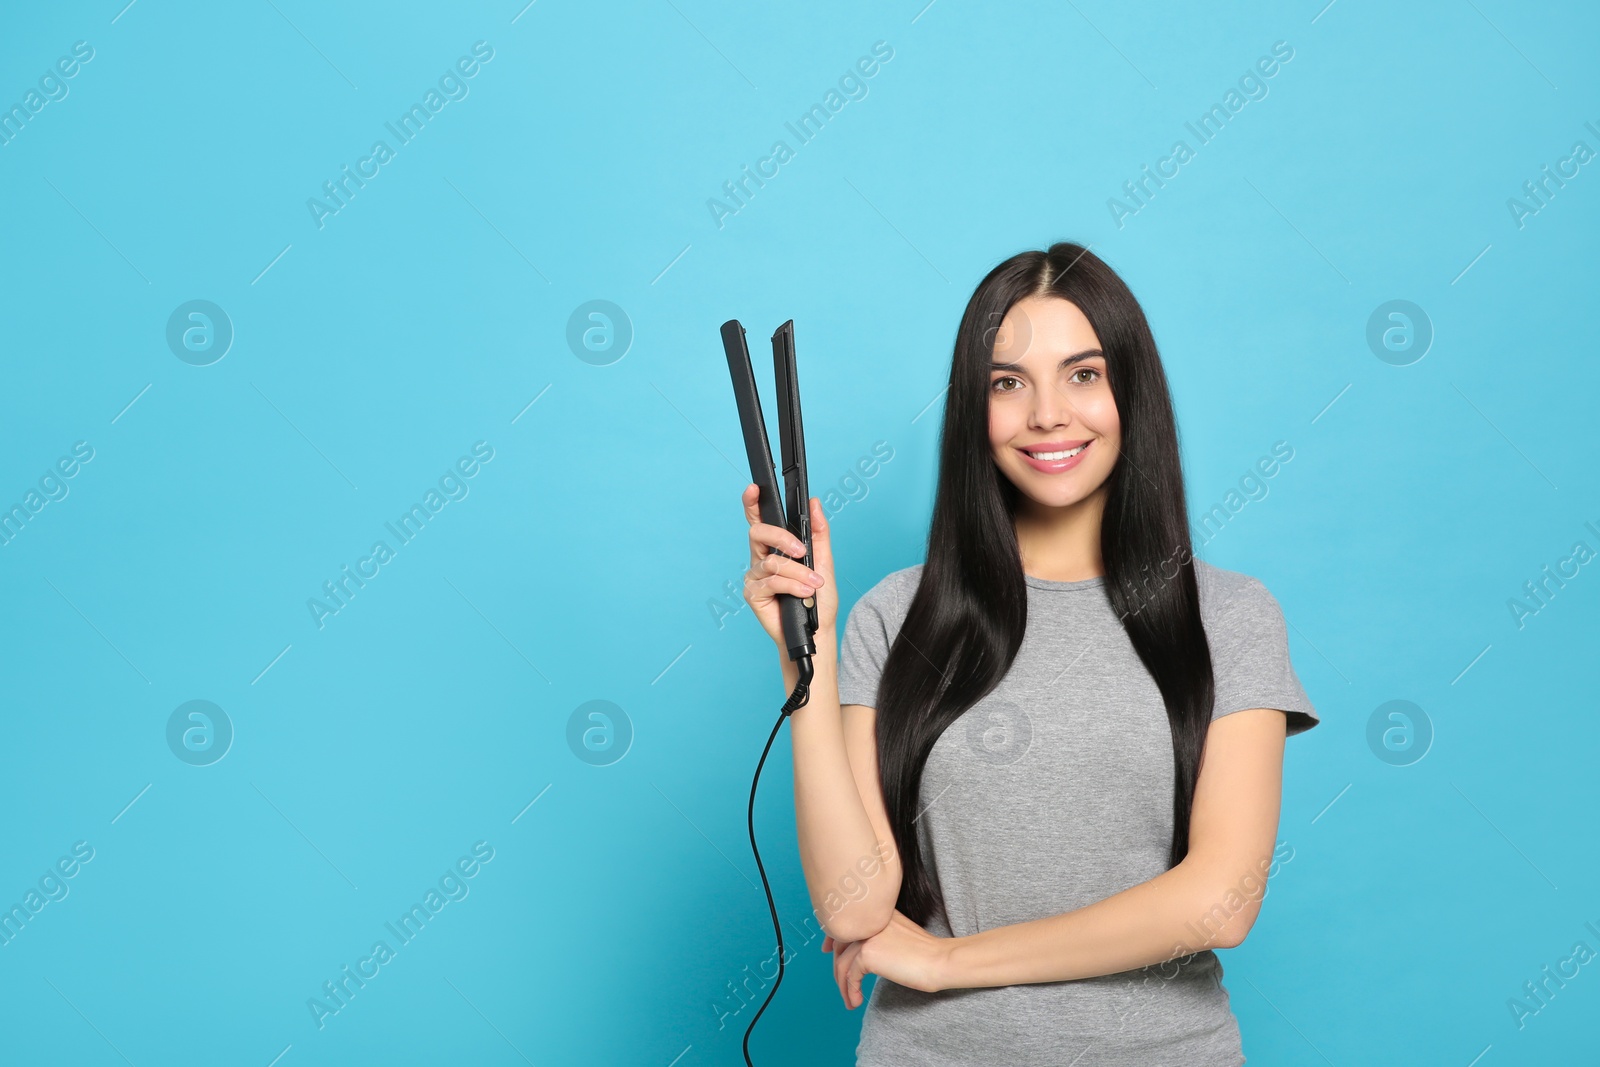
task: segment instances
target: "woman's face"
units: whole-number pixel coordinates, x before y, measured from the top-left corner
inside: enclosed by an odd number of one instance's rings
[[[990,373],[989,434],[993,456],[1001,471],[1026,496],[1042,506],[1063,507],[1083,501],[1104,484],[1120,454],[1120,420],[1106,375],[1106,361],[1092,326],[1076,305],[1060,297],[1028,297],[1011,306],[996,334]]]

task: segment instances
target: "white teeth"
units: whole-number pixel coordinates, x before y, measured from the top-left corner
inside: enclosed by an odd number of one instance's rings
[[[1088,443],[1069,450],[1052,452],[1044,452],[1028,451],[1029,455],[1041,461],[1055,461],[1069,458],[1078,454],[1086,447]]]

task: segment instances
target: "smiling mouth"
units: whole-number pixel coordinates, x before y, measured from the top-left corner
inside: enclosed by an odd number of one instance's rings
[[[1058,451],[1033,451],[1026,449],[1020,449],[1034,459],[1046,462],[1058,461],[1070,458],[1079,454],[1088,447],[1089,441],[1073,449]]]

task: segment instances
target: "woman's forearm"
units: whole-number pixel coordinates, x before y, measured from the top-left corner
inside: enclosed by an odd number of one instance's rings
[[[1033,921],[1007,925],[950,940],[944,988],[986,987],[1079,979],[1116,973],[1160,963],[1207,948],[1230,947],[1241,942],[1259,909],[1259,899],[1230,887],[1230,878],[1194,865],[1181,863],[1154,878],[1083,908]]]
[[[893,856],[893,842],[879,842],[863,804],[848,758],[838,692],[837,640],[833,632],[815,634],[817,649],[808,702],[790,716],[798,845],[813,908],[826,931],[841,941],[863,940],[882,930],[891,919],[898,894],[898,880],[890,877],[884,860]],[[796,665],[783,656],[785,692],[792,692],[799,675]]]

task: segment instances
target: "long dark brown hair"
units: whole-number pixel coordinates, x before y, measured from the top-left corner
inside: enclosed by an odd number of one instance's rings
[[[881,674],[877,707],[877,739],[883,792],[902,867],[898,910],[922,925],[944,904],[924,861],[916,833],[920,786],[927,757],[942,732],[1002,680],[1022,644],[1027,619],[1027,590],[1013,521],[1020,494],[992,458],[988,434],[990,369],[996,330],[1013,304],[1029,296],[1060,297],[1079,307],[1099,339],[1121,427],[1121,452],[1109,476],[1101,533],[1105,594],[1162,694],[1171,727],[1175,770],[1171,865],[1186,855],[1195,780],[1213,705],[1214,681],[1209,647],[1201,622],[1177,432],[1166,376],[1147,319],[1129,288],[1109,266],[1081,245],[1063,242],[1008,258],[983,278],[966,307],[956,337],[941,435],[937,491],[921,580]]]

